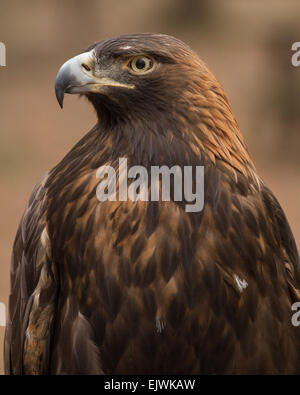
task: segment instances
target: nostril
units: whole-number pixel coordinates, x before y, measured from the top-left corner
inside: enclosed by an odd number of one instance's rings
[[[91,71],[91,69],[87,64],[83,63],[80,65],[87,71]]]

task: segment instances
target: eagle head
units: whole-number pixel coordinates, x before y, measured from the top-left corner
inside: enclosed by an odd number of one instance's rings
[[[105,40],[92,45],[83,53],[72,58],[62,65],[58,73],[55,85],[56,96],[62,108],[65,93],[85,95],[93,104],[97,112],[102,115],[108,111],[113,113],[114,117],[154,117],[157,112],[171,111],[179,105],[185,93],[196,90],[195,82],[201,82],[201,73],[205,79],[206,68],[194,52],[185,44],[176,38],[161,34],[133,34]]]
[[[125,35],[93,44],[83,53],[72,58],[62,65],[57,75],[55,86],[56,96],[60,105],[62,106],[65,93],[85,95],[95,108],[101,125],[110,130],[117,129],[127,130],[133,147],[137,146],[150,157],[153,153],[148,150],[153,141],[164,159],[166,152],[175,152],[185,146],[185,151],[190,158],[204,156],[213,162],[220,158],[245,174],[252,164],[223,88],[206,65],[188,45],[173,37],[163,34],[145,33]]]

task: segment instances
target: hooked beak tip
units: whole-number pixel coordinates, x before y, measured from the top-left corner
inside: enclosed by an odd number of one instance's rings
[[[63,108],[64,94],[67,93],[79,93],[71,90],[71,88],[83,85],[94,81],[92,76],[91,76],[83,70],[83,63],[87,67],[92,70],[94,62],[92,52],[85,52],[74,57],[65,62],[58,71],[55,82],[55,92],[57,100],[61,108]]]
[[[58,100],[59,105],[62,110],[63,108],[63,98],[62,100]]]
[[[63,108],[64,95],[65,91],[64,88],[60,87],[57,87],[56,85],[55,90],[56,98],[58,102],[60,107]]]

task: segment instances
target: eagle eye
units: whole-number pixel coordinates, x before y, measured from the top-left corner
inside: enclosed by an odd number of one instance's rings
[[[137,56],[132,59],[131,60],[128,65],[131,70],[132,71],[137,74],[143,74],[147,72],[151,69],[152,69],[154,63],[152,59],[153,58],[151,58],[147,56]]]

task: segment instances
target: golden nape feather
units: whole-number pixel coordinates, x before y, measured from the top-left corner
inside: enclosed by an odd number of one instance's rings
[[[291,322],[293,302],[299,301],[299,257],[292,233],[279,203],[257,174],[223,89],[208,68],[188,46],[173,37],[159,34],[133,34],[95,43],[83,53],[69,60],[61,67],[56,80],[56,96],[62,107],[65,92],[84,95],[94,107],[98,118],[97,123],[35,187],[20,223],[13,248],[9,313],[5,342],[6,374],[255,374],[300,373],[300,332]],[[114,169],[117,175],[115,185],[119,196],[121,191],[120,158],[126,161],[128,169],[137,166],[144,168],[149,181],[153,167],[202,168],[204,177],[203,206],[199,211],[186,211],[187,198],[175,199],[173,192],[170,199],[99,199],[99,169]],[[170,176],[170,191],[180,191],[176,177]],[[195,172],[183,180],[195,187],[198,181]],[[158,189],[162,191],[164,179],[160,179]],[[152,186],[148,182],[146,198]],[[129,189],[133,180],[128,180]]]

